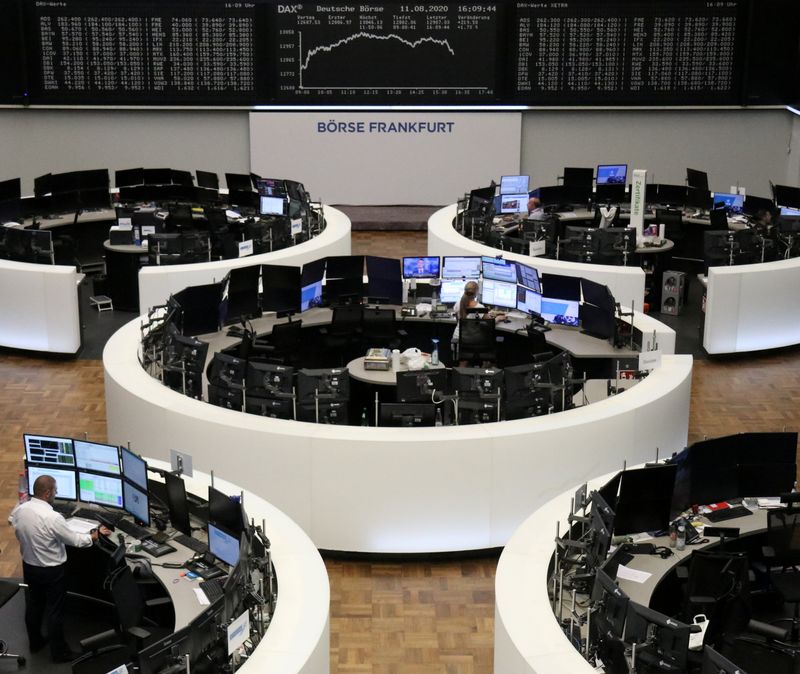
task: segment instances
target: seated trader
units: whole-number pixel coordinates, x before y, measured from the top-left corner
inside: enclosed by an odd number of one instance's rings
[[[468,281],[465,285],[463,295],[454,307],[454,314],[459,322],[455,327],[451,341],[453,353],[456,353],[458,348],[460,328],[460,321],[472,315],[476,314],[478,309],[485,309],[484,305],[478,302],[477,297],[479,286],[476,281]],[[505,319],[505,314],[499,313],[495,315],[493,311],[487,315],[497,321]],[[467,362],[462,360],[458,365],[466,368]]]
[[[41,650],[49,640],[52,659],[56,662],[69,662],[80,655],[69,648],[63,633],[63,613],[66,594],[65,564],[66,558],[65,543],[79,548],[91,546],[101,534],[106,536],[111,533],[104,525],[87,533],[78,533],[71,530],[62,515],[51,508],[57,492],[55,479],[48,475],[41,475],[35,481],[31,500],[17,505],[11,513],[11,522],[19,542],[23,565],[24,581],[27,585],[25,621],[31,652]],[[43,616],[47,619],[47,639],[42,636],[41,627]]]

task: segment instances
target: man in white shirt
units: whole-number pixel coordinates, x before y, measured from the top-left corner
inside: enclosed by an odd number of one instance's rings
[[[52,659],[56,662],[69,662],[79,655],[71,650],[63,637],[63,612],[66,593],[65,562],[67,558],[64,544],[76,547],[87,547],[92,545],[100,535],[109,535],[110,531],[103,526],[88,533],[78,533],[71,530],[62,515],[51,508],[57,492],[56,480],[48,475],[41,475],[35,481],[31,500],[17,505],[11,513],[11,522],[19,542],[23,564],[24,581],[27,585],[25,622],[31,651],[35,652],[42,649],[49,639]],[[47,621],[47,640],[42,636],[41,627],[44,617]]]

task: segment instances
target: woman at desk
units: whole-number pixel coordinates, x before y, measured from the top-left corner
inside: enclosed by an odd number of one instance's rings
[[[487,317],[496,321],[505,319],[505,314],[501,313],[487,312],[486,311],[486,307],[477,300],[477,296],[479,288],[477,281],[472,280],[465,284],[463,295],[454,307],[454,313],[458,321],[454,330],[451,340],[451,344],[454,354],[458,352],[458,348],[460,332],[460,324],[462,320],[480,313],[487,313]],[[467,361],[461,360],[458,365],[465,368],[468,364]]]

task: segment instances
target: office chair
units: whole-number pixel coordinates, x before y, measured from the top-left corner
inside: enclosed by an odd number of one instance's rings
[[[331,323],[323,333],[323,342],[326,349],[337,353],[340,365],[343,365],[351,359],[349,355],[361,349],[361,339],[363,312],[363,306],[358,304],[334,307]]]
[[[257,358],[262,358],[271,363],[293,365],[297,363],[302,337],[302,321],[298,320],[274,325],[270,335],[262,338],[255,337],[250,354]]]
[[[657,224],[664,224],[664,237],[672,241],[676,247],[683,242],[685,235],[683,228],[682,211],[674,209],[656,209],[654,222]]]
[[[738,634],[744,631],[750,619],[751,612],[749,566],[746,553],[694,550],[688,567],[678,567],[680,571],[679,576],[685,571],[688,576],[681,608],[682,620],[690,624],[696,614],[705,614],[709,621],[704,643],[716,647],[727,637]]]
[[[800,509],[792,508],[783,508],[768,511],[768,545],[761,549],[767,563],[770,581],[785,603],[794,605],[793,618],[783,619],[775,622],[791,622],[790,642],[796,645],[800,639],[800,573],[795,568],[800,562]],[[772,569],[781,566],[781,571],[777,572]]]
[[[0,580],[0,609],[4,606],[16,595],[20,588],[19,584],[8,580]],[[5,650],[8,645],[1,641],[2,649],[0,653],[0,659],[11,658],[15,658],[19,667],[26,665],[26,658],[20,654],[9,653]]]
[[[362,321],[363,332],[363,342],[366,347],[380,347],[392,349],[399,348],[401,340],[398,332],[395,313],[394,309],[385,309],[377,308],[364,308]]]
[[[458,361],[476,362],[480,365],[484,362],[493,362],[497,360],[496,331],[495,321],[490,319],[467,317],[459,321]]]
[[[109,592],[111,602],[116,610],[116,623],[112,629],[91,636],[79,642],[83,651],[96,654],[108,646],[116,645],[125,647],[128,651],[129,659],[151,641],[159,639],[172,631],[158,626],[144,616],[147,608],[171,603],[170,597],[161,597],[145,601],[131,569],[127,564],[121,564],[110,573],[105,582]]]
[[[169,214],[167,220],[168,229],[175,231],[185,227],[193,227],[192,207],[187,204],[176,204],[169,207]]]

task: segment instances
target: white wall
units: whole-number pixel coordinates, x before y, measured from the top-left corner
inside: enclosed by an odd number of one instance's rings
[[[784,110],[668,110],[612,111],[529,111],[522,115],[522,170],[532,176],[532,184],[552,184],[565,166],[593,166],[599,163],[625,162],[649,170],[659,182],[683,182],[686,166],[709,171],[712,189],[725,190],[738,180],[754,194],[768,196],[768,181],[800,184],[800,119]],[[169,166],[178,169],[247,172],[250,166],[249,111],[72,110],[0,109],[0,180],[22,176],[24,192],[31,193],[33,177],[51,171],[106,167],[111,169],[141,166]],[[342,170],[341,157],[307,157],[334,172]],[[425,166],[417,163],[406,168],[421,174],[427,182],[434,179]],[[509,170],[515,168],[516,157],[508,157]],[[309,180],[305,183],[315,195],[318,191]],[[451,173],[461,169],[451,163]],[[459,192],[472,186],[464,183]],[[455,194],[441,204],[455,200]],[[295,149],[302,157],[303,147]],[[482,160],[475,154],[475,165]]]
[[[726,191],[737,182],[751,193],[760,196],[770,196],[769,180],[779,184],[787,178],[787,155],[792,138],[793,115],[784,110],[605,110],[533,111],[524,115],[522,134],[522,170],[531,176],[531,185],[553,185],[565,166],[592,167],[602,163],[627,163],[630,169],[639,168],[648,169],[648,182],[684,184],[686,167],[708,171],[711,191]],[[796,184],[800,176],[796,170],[789,184]],[[796,144],[800,156],[800,138]]]

